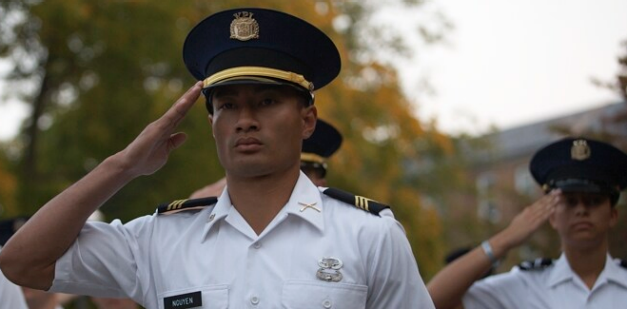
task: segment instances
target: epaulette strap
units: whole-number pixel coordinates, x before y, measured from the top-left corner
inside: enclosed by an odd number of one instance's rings
[[[623,267],[623,268],[627,269],[627,261],[625,260],[618,260],[620,261],[619,266]]]
[[[157,211],[158,214],[172,214],[181,211],[195,209],[201,209],[208,206],[214,205],[218,201],[217,197],[208,197],[206,198],[190,199],[176,200],[172,202],[168,203],[163,203],[158,206]]]
[[[536,270],[540,270],[544,269],[553,264],[553,260],[549,258],[540,258],[530,261],[525,261],[519,264],[518,266],[520,270],[527,271]]]
[[[328,188],[323,191],[324,194],[341,201],[355,206],[356,207],[369,212],[378,216],[381,211],[387,208],[390,208],[390,206],[381,203],[364,197],[355,195],[338,189],[332,188]]]

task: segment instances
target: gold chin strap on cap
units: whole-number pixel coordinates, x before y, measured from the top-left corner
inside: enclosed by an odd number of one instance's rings
[[[323,164],[325,163],[325,159],[322,157],[318,155],[311,153],[301,153],[301,161],[313,162],[316,163]]]
[[[203,88],[211,86],[221,81],[233,78],[249,76],[253,77],[256,76],[273,78],[288,81],[297,84],[311,92],[315,89],[313,83],[305,79],[302,75],[291,72],[263,67],[256,67],[248,66],[246,67],[239,67],[227,69],[216,73],[210,76],[203,81]]]

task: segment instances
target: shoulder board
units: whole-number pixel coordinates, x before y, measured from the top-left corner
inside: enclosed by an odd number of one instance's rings
[[[164,203],[160,204],[156,210],[157,214],[171,214],[176,213],[181,211],[185,211],[195,209],[202,209],[208,206],[213,205],[217,203],[217,197],[206,197],[208,198],[190,199],[176,200],[172,202],[168,203]]]
[[[381,211],[387,208],[390,208],[390,206],[381,203],[364,197],[355,195],[338,189],[332,188],[327,188],[322,192],[326,195],[333,198],[349,204],[378,216]]]
[[[623,268],[627,269],[627,261],[625,260],[619,260],[619,266],[623,267]]]
[[[553,264],[553,260],[549,258],[540,258],[533,260],[529,261],[525,261],[519,264],[518,266],[520,270],[525,271],[542,270],[552,265]]]

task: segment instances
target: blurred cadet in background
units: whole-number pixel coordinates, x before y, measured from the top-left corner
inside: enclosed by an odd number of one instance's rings
[[[342,136],[337,129],[325,121],[318,119],[315,130],[311,137],[303,141],[301,157],[301,169],[316,186],[325,187],[327,186],[326,176],[327,172],[327,160],[340,148],[342,141]]]
[[[608,251],[610,230],[618,221],[618,212],[616,206],[620,193],[627,185],[627,155],[610,144],[583,138],[567,138],[548,145],[536,152],[530,163],[531,174],[546,194],[515,217],[507,228],[484,242],[478,247],[454,261],[435,276],[428,284],[428,289],[437,308],[454,308],[463,303],[464,308],[617,308],[627,305],[627,271],[625,263],[611,257]],[[484,273],[510,250],[524,243],[547,220],[558,233],[561,241],[562,254],[558,260],[539,259],[521,264],[508,273],[493,276],[480,280]]]
[[[189,199],[194,199],[220,196],[222,193],[226,185],[226,178],[223,177],[216,182],[205,186],[195,191],[190,195]]]

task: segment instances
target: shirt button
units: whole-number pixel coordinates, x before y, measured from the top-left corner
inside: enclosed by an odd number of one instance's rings
[[[323,307],[326,308],[331,308],[332,306],[332,304],[330,300],[325,300],[323,303]]]
[[[257,305],[259,302],[259,298],[256,296],[252,296],[250,300],[253,305]]]
[[[260,243],[256,243],[252,246],[256,249],[258,249],[262,246],[261,245]]]

